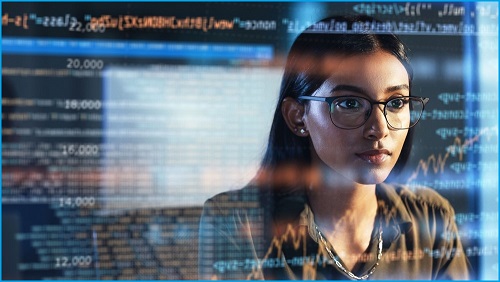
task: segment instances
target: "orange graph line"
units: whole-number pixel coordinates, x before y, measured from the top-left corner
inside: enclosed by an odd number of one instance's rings
[[[262,278],[260,274],[263,263],[276,251],[277,258],[282,259],[282,249],[283,243],[292,242],[294,250],[298,250],[302,246],[303,257],[306,257],[307,253],[306,242],[308,234],[308,230],[306,226],[300,226],[296,232],[289,223],[284,234],[278,237],[274,237],[267,251],[262,260],[260,260],[259,264],[254,266],[251,272],[247,277],[248,280],[256,279],[260,279]],[[322,257],[324,258],[329,256],[323,248],[319,248],[318,252],[314,260],[307,262],[304,261],[302,265],[303,269],[303,277],[298,279],[315,280],[316,276],[318,263]],[[323,268],[326,264],[326,260],[323,260]]]
[[[478,142],[481,136],[485,134],[489,134],[492,130],[498,132],[498,127],[493,128],[486,128],[482,130],[477,135],[465,140],[462,144],[462,139],[459,137],[455,137],[452,144],[446,148],[446,154],[437,154],[439,155],[432,154],[426,159],[420,159],[417,166],[415,170],[408,179],[406,183],[409,183],[417,178],[421,171],[425,176],[432,167],[432,171],[436,174],[443,173],[447,161],[450,156],[454,157],[454,156],[458,155],[458,160],[462,161],[466,150],[471,147],[474,143]]]
[[[247,276],[247,280],[256,279],[260,279],[260,270],[264,261],[268,259],[275,249],[278,258],[281,258],[282,250],[283,243],[289,241],[291,236],[291,240],[296,251],[300,247],[301,241],[304,247],[303,252],[305,257],[306,251],[305,244],[307,233],[305,228],[300,228],[299,232],[295,232],[292,226],[288,223],[285,233],[279,237],[274,237],[265,255],[258,265],[253,267],[251,273]]]

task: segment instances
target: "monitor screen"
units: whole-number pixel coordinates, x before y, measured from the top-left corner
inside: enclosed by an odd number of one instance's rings
[[[406,168],[394,181],[413,187],[429,186],[449,200],[455,211],[455,218],[464,249],[478,279],[498,279],[498,2],[219,2],[162,3],[116,2],[3,2],[2,10],[2,278],[27,280],[96,279],[198,280],[198,228],[204,201],[220,192],[242,188],[255,177],[266,149],[288,51],[298,34],[320,19],[334,15],[368,15],[379,19],[362,27],[381,33],[396,33],[408,47],[414,72],[411,95],[430,98],[420,121],[416,126],[412,150]],[[333,21],[319,29],[330,34],[350,32],[342,23]]]

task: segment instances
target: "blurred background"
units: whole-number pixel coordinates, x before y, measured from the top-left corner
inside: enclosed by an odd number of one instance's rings
[[[497,2],[430,2],[328,3],[324,2],[178,3],[49,3],[2,3],[2,276],[3,280],[116,279],[197,279],[197,242],[199,218],[204,201],[219,192],[243,187],[254,175],[265,148],[287,51],[297,34],[310,24],[330,15],[365,14],[379,18],[384,25],[370,27],[397,33],[409,47],[415,73],[412,95],[431,98],[417,128],[410,163],[397,181],[411,186],[423,185],[432,187],[452,202],[465,251],[475,270],[477,279],[498,279],[498,6]],[[346,32],[340,23],[331,22],[327,32]]]

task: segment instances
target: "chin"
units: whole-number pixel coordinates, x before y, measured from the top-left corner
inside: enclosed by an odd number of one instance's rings
[[[384,182],[386,178],[382,179],[360,179],[359,181],[355,181],[360,184],[367,185],[379,184]]]
[[[369,170],[365,172],[360,174],[359,172],[355,174],[357,174],[353,179],[358,183],[366,185],[377,184],[379,184],[385,181],[388,177],[391,171],[392,170],[387,170],[383,169],[385,170]]]
[[[353,182],[358,183],[364,185],[370,185],[379,184],[385,181],[388,177],[392,170],[393,166],[389,165],[384,166],[380,166],[376,167],[372,166],[360,166],[330,167],[334,173],[333,174],[327,173],[323,175],[326,176],[325,182],[335,184],[339,182],[348,181],[345,183]]]

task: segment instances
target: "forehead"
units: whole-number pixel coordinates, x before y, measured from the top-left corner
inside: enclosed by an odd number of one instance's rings
[[[324,84],[332,87],[341,84],[353,85],[371,91],[379,91],[393,86],[400,85],[409,84],[409,76],[403,64],[393,55],[384,51],[378,51],[368,54],[348,55],[327,55],[321,62],[321,72],[328,77]]]

